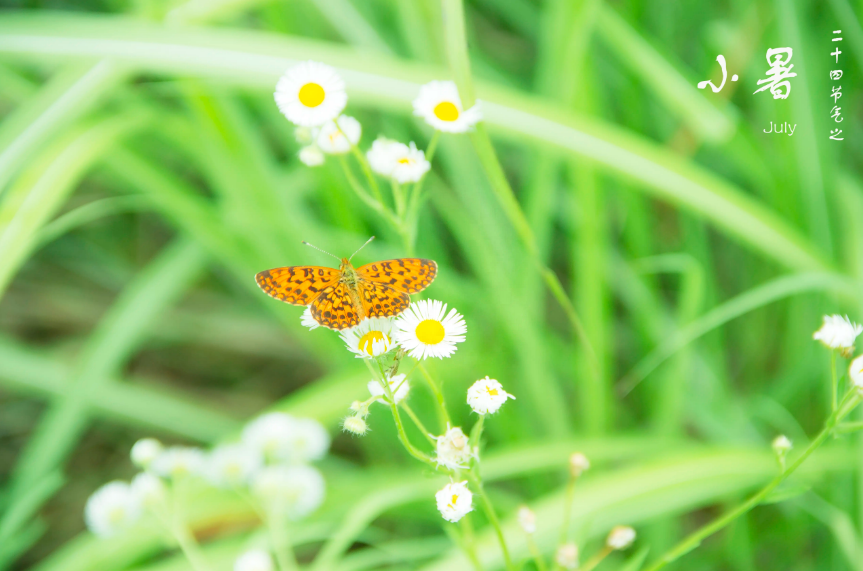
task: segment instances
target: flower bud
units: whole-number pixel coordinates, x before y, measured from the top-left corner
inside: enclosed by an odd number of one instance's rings
[[[632,527],[624,526],[615,526],[610,532],[606,540],[606,546],[614,550],[623,550],[629,547],[634,541],[636,537],[636,532]]]
[[[526,506],[521,506],[518,511],[517,515],[518,523],[526,534],[532,534],[536,532],[536,518],[535,513]]]
[[[578,478],[582,473],[590,468],[590,463],[587,457],[583,453],[577,452],[571,455],[569,460],[571,477]]]
[[[574,543],[570,542],[560,546],[557,551],[555,559],[558,565],[568,570],[573,570],[578,568],[578,548]]]
[[[344,419],[343,426],[344,431],[360,436],[364,435],[368,430],[367,423],[359,416],[351,416]]]

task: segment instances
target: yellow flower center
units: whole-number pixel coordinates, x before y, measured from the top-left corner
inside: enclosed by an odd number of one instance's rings
[[[451,501],[450,506],[455,507],[455,506],[457,503],[458,495],[454,494],[453,493]]]
[[[491,396],[498,396],[498,392],[497,389],[493,388],[487,388],[487,393]]]
[[[124,521],[126,514],[125,509],[121,507],[115,507],[109,511],[108,518],[109,522],[114,525],[118,525]]]
[[[445,333],[444,328],[440,322],[436,320],[425,320],[420,322],[415,331],[419,341],[427,345],[435,345],[439,343],[444,339]]]
[[[369,331],[360,338],[358,344],[358,349],[362,352],[366,352],[368,355],[373,356],[373,347],[374,343],[379,341],[384,340],[384,349],[386,350],[390,343],[390,338],[379,331]]]
[[[459,116],[459,112],[457,107],[452,102],[444,101],[435,106],[433,112],[437,118],[443,121],[451,122],[457,120]]]
[[[312,108],[316,107],[324,101],[325,95],[325,91],[319,84],[310,82],[302,86],[299,91],[299,100],[304,106]]]
[[[409,158],[405,157],[406,158],[399,158],[397,162],[401,164],[412,164],[414,161]]]

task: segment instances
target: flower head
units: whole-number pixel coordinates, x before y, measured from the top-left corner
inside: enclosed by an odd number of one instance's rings
[[[788,453],[792,448],[792,442],[784,435],[780,435],[775,438],[772,443],[772,447],[774,451],[777,455],[784,455]]]
[[[451,81],[434,81],[422,86],[417,97],[413,102],[414,114],[421,117],[431,126],[440,131],[455,133],[462,133],[469,130],[483,118],[478,103],[464,111],[456,85]]]
[[[452,522],[457,522],[468,513],[472,510],[472,494],[466,485],[466,481],[456,483],[452,483],[448,484],[438,491],[435,496],[438,509],[445,520]]]
[[[606,546],[614,550],[623,550],[629,547],[634,541],[636,537],[636,532],[632,527],[624,526],[615,526],[610,532],[606,540]]]
[[[570,473],[573,478],[578,478],[582,473],[590,468],[590,463],[587,457],[582,453],[576,452],[571,454],[569,459]]]
[[[245,552],[236,559],[234,565],[234,571],[274,571],[274,566],[272,558],[268,552],[260,549],[253,549]]]
[[[133,464],[143,469],[147,469],[150,465],[162,452],[164,448],[160,441],[154,438],[145,438],[137,441],[133,446],[130,453],[131,459]]]
[[[344,419],[342,425],[344,431],[359,436],[364,435],[368,430],[368,426],[362,415],[358,414],[357,415],[349,416]]]
[[[393,333],[396,342],[414,359],[422,360],[431,357],[441,358],[450,356],[455,352],[457,343],[464,341],[466,329],[463,317],[453,308],[446,314],[447,305],[437,300],[420,300],[414,303],[395,320]]]
[[[331,67],[318,62],[308,61],[292,67],[279,79],[274,96],[277,106],[289,121],[297,125],[307,127],[319,126],[336,118],[346,106],[347,100],[343,81]]]
[[[322,126],[317,136],[316,142],[319,149],[325,153],[330,154],[343,154],[349,152],[352,146],[358,144],[362,132],[362,128],[359,122],[355,118],[341,114],[336,121],[330,121]]]
[[[205,464],[205,457],[202,450],[194,447],[173,446],[166,449],[152,462],[151,467],[152,471],[163,477],[176,479],[193,475],[200,475]]]
[[[469,440],[460,427],[454,427],[448,429],[445,434],[436,438],[436,454],[435,461],[439,464],[451,469],[465,469],[471,458],[475,455],[475,451],[469,442]]]
[[[239,444],[228,444],[216,447],[209,455],[205,475],[212,484],[218,487],[225,488],[239,487],[247,483],[250,479],[263,465],[263,457],[259,449]]]
[[[400,183],[417,182],[430,170],[430,163],[426,160],[424,152],[416,148],[415,142],[411,142],[409,146],[399,142],[379,137],[373,144],[367,155],[371,169],[382,175],[393,179]]]
[[[555,561],[563,568],[569,570],[573,570],[578,568],[579,563],[578,559],[579,553],[578,549],[575,543],[570,542],[562,545],[558,549],[555,556]]]
[[[272,412],[263,415],[249,423],[243,431],[242,442],[247,446],[261,454],[267,460],[285,462],[307,462],[322,458],[329,448],[330,438],[325,428],[317,420],[304,418],[295,418],[285,413]]]
[[[396,404],[400,403],[408,393],[410,388],[405,374],[399,374],[386,379],[393,394]],[[381,397],[378,402],[388,402],[388,398],[384,389],[379,381],[375,379],[368,383],[368,389],[371,395]]]
[[[263,501],[266,506],[276,514],[295,520],[302,518],[317,509],[323,501],[325,492],[325,485],[323,477],[318,470],[309,466],[300,465],[296,466],[274,466],[266,467],[255,475],[252,482],[252,492]]]
[[[96,535],[103,537],[110,537],[134,524],[140,518],[140,505],[129,484],[121,481],[112,481],[97,489],[89,498],[85,506],[84,516],[87,527]]]
[[[298,155],[301,162],[303,162],[306,166],[313,167],[322,165],[325,160],[324,154],[318,146],[314,145],[309,145],[304,147],[300,150]]]
[[[862,355],[855,358],[851,363],[849,367],[849,377],[851,384],[859,390],[863,390],[863,355]]]
[[[314,318],[311,313],[311,308],[307,306],[301,317],[301,325],[308,328],[312,330],[319,328],[320,326]]]
[[[355,326],[341,331],[340,335],[349,350],[359,358],[370,358],[379,356],[386,353],[395,346],[392,337],[393,318],[367,318]]]
[[[503,390],[502,386],[497,380],[491,379],[488,376],[477,381],[467,390],[467,403],[477,414],[488,414],[495,413],[508,398],[516,398]]]
[[[518,509],[517,516],[518,522],[523,531],[527,534],[532,534],[536,532],[536,518],[535,513],[526,506],[522,506]]]
[[[813,339],[821,341],[826,347],[843,352],[850,352],[853,348],[856,337],[863,331],[863,327],[859,324],[851,322],[847,316],[842,316],[835,314],[830,316],[824,315],[822,327],[813,334]]]
[[[165,485],[160,478],[148,472],[143,472],[136,475],[131,482],[131,490],[136,500],[140,506],[147,509],[151,509],[163,503],[166,497],[166,490]]]

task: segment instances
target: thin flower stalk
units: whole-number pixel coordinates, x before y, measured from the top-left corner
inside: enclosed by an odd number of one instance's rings
[[[607,545],[604,545],[603,548],[587,561],[584,565],[580,567],[580,571],[591,571],[603,561],[613,550],[612,548]]]
[[[441,421],[442,427],[446,427],[451,421],[446,408],[443,394],[439,387],[424,365],[420,362],[418,362],[418,368],[426,380],[435,398],[437,405],[438,413]]]

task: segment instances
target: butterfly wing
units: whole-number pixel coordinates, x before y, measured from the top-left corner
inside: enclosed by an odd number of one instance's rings
[[[402,258],[372,263],[362,266],[356,270],[361,280],[382,284],[399,292],[408,294],[420,292],[430,285],[436,276],[437,270],[437,264],[433,260],[414,258]]]
[[[364,312],[367,317],[386,317],[398,315],[406,309],[410,304],[410,296],[406,293],[398,291],[387,285],[361,279],[358,284],[359,293]]]
[[[256,282],[262,290],[272,297],[294,305],[308,305],[318,297],[328,288],[335,287],[342,273],[338,270],[331,268],[312,266],[293,266],[277,268],[261,272],[256,275]]]
[[[360,320],[352,300],[348,286],[342,282],[333,285],[327,286],[311,304],[310,309],[312,317],[322,326],[339,331],[357,325]]]

